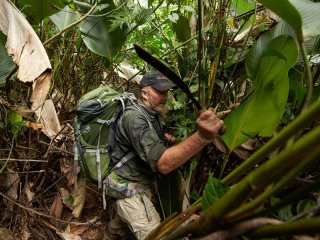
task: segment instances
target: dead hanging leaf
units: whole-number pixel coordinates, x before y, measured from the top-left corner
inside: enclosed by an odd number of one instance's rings
[[[5,228],[0,228],[0,240],[15,240],[14,235],[15,234],[11,231]]]
[[[42,131],[51,139],[57,139],[57,140],[61,139],[61,136],[56,136],[60,133],[61,129],[61,126],[52,100],[50,99],[46,100],[44,104],[40,113],[41,118],[40,120],[42,127]]]
[[[75,182],[74,188],[72,191],[73,203],[74,211],[73,209],[72,215],[77,218],[80,217],[81,214],[83,209],[86,197],[86,183],[84,179],[80,178],[78,178],[76,184]]]
[[[197,20],[196,13],[192,13],[192,15],[189,21],[189,25],[191,32],[191,36],[195,36],[197,32],[196,33],[197,29]]]
[[[55,217],[60,219],[62,215],[63,209],[63,205],[62,203],[60,194],[58,193],[56,196],[54,201],[50,209],[50,215],[54,216]]]
[[[139,84],[142,77],[142,76],[138,74],[139,72],[139,70],[132,67],[132,66],[122,63],[121,63],[116,71],[117,74],[121,77],[127,80],[132,79],[130,80],[138,84]]]
[[[26,19],[14,5],[8,0],[2,0],[0,3],[0,29],[7,37],[6,47],[9,55],[13,58],[13,60],[18,66],[18,73],[17,78],[23,82],[33,82],[33,91],[30,100],[32,104],[31,110],[37,110],[44,102],[50,87],[51,75],[51,64],[44,48],[40,40]]]

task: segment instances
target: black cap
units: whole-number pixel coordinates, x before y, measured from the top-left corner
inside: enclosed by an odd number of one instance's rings
[[[156,89],[160,91],[167,91],[173,87],[175,86],[175,84],[171,82],[168,78],[161,73],[157,71],[150,71],[143,75],[143,76],[140,82],[140,88],[146,87],[147,86],[151,86]]]

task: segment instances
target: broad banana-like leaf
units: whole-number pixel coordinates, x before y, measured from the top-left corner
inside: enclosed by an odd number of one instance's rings
[[[49,16],[60,11],[60,9],[64,8],[65,6],[64,2],[66,2],[67,1],[59,0],[19,0],[18,3],[19,8],[22,9],[24,13],[31,17],[37,22],[41,22],[44,18]]]
[[[271,136],[278,124],[283,114],[288,95],[289,88],[288,73],[289,69],[296,61],[298,53],[296,42],[291,36],[279,36],[269,43],[262,53],[254,74],[253,85],[249,95],[245,101],[224,120],[225,124],[228,130],[222,137],[229,149],[231,151],[240,145],[248,139],[258,135],[264,137]]]
[[[311,37],[318,36],[320,33],[320,22],[318,18],[320,14],[320,3],[318,2],[313,2],[309,0],[291,0],[291,2],[296,8],[299,12],[301,16],[302,20],[302,31],[304,40],[310,39]]]
[[[320,3],[316,2],[313,2],[309,0],[280,0],[282,1],[274,0],[257,0],[271,10],[279,16],[284,20],[292,27],[293,27],[300,41],[303,41],[320,34],[320,22],[317,20],[320,13]]]
[[[290,0],[280,0],[282,1],[274,0],[258,0],[258,2],[262,3],[264,6],[268,8],[275,13],[284,20],[292,27],[293,27],[299,39],[302,39],[303,34],[302,33],[302,21],[301,16],[298,11],[293,5]]]
[[[78,18],[76,13],[74,9],[70,8],[69,6],[65,6],[61,11],[49,17],[50,19],[55,25],[58,29],[60,31],[64,29],[66,27],[76,21],[77,21]]]
[[[50,87],[51,73],[51,64],[44,48],[41,42],[31,26],[15,6],[8,0],[0,0],[0,29],[7,37],[6,47],[8,54],[12,57],[14,62],[18,65],[18,71],[17,78],[23,82],[33,82],[33,91],[30,100],[32,104],[31,110],[37,110],[44,102]]]
[[[126,39],[127,28],[124,24],[122,28],[119,27],[114,30],[110,32],[109,29],[111,29],[112,19],[110,16],[106,16],[106,13],[116,8],[115,7],[112,1],[106,1],[109,3],[103,3],[107,7],[100,11],[96,12],[96,14],[105,15],[103,16],[90,16],[80,23],[80,28],[83,40],[87,47],[93,52],[101,56],[106,57],[110,62],[115,55],[119,53]],[[88,4],[82,3],[76,1],[77,5],[86,13],[92,7]]]
[[[292,36],[295,40],[296,36],[293,28],[284,21],[280,21],[277,25],[270,30],[264,33],[257,41],[253,48],[251,49],[246,58],[246,67],[247,73],[250,79],[255,79],[257,72],[258,65],[262,55],[265,50],[272,40],[279,36],[283,35],[287,35]]]
[[[0,65],[0,87],[2,87],[5,85],[6,79],[12,73],[16,66],[7,52],[6,49],[0,41],[0,60],[1,58]]]

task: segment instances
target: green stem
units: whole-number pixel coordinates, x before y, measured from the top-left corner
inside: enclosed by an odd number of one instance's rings
[[[249,169],[263,160],[267,155],[269,153],[273,150],[283,145],[287,140],[306,127],[311,124],[313,120],[320,116],[320,98],[311,105],[300,115],[294,120],[284,129],[276,136],[257,151],[233,171],[222,180],[223,183],[230,183],[246,173]]]
[[[262,189],[274,181],[282,178],[284,172],[289,172],[293,165],[296,165],[299,160],[304,156],[305,156],[313,149],[317,148],[320,135],[320,126],[319,126],[300,139],[293,145],[285,150],[256,169],[248,175],[236,185],[232,188],[220,199],[205,211],[203,212],[198,221],[194,222],[192,226],[187,225],[185,228],[181,229],[181,233],[183,234],[192,233],[189,231],[195,231],[205,233],[218,228],[223,221],[222,220],[230,211],[240,205],[249,195]],[[314,159],[308,159],[311,161]],[[182,237],[183,235],[177,236]]]
[[[304,62],[305,68],[307,75],[307,85],[308,87],[307,92],[303,106],[301,112],[305,111],[306,109],[310,104],[313,92],[313,81],[311,69],[309,64],[309,60],[308,58],[306,49],[303,43],[304,42],[299,41],[299,44]]]
[[[320,135],[320,125],[300,139],[293,145],[253,171],[242,180],[235,186],[229,190],[226,194],[207,210],[202,214],[199,220],[199,224],[204,232],[208,230],[212,227],[212,225],[221,223],[221,219],[229,212],[236,207],[246,198],[251,194],[262,189],[274,181],[283,177],[283,172],[289,172],[293,165],[295,165],[301,158],[309,153],[311,149],[317,148]]]
[[[95,2],[95,3],[92,7],[85,15],[75,22],[67,26],[62,30],[43,43],[44,46],[51,42],[54,39],[61,35],[69,29],[75,26],[87,18],[94,10],[97,5],[97,2]]]
[[[315,218],[303,219],[281,224],[264,226],[259,229],[254,231],[250,234],[247,236],[251,239],[266,238],[270,238],[283,236],[289,236],[305,234],[310,234],[319,233],[320,225],[320,217],[313,217]]]
[[[203,5],[202,0],[198,0],[198,48],[197,52],[198,60],[198,70],[199,88],[199,98],[201,106],[205,106],[205,85],[201,86],[202,74],[202,54],[203,50],[202,33],[203,12]]]
[[[275,212],[285,206],[294,202],[296,202],[304,198],[310,194],[310,192],[314,191],[318,189],[319,189],[320,183],[320,178],[314,182],[304,187],[300,188],[292,193],[287,195],[283,198],[282,197],[281,201],[276,203],[269,208],[268,208],[256,213],[256,214],[249,216],[253,218],[255,217],[259,217],[268,215],[271,213]]]
[[[264,201],[283,188],[286,184],[297,176],[300,174],[298,173],[305,171],[310,165],[320,154],[320,148],[315,147],[317,148],[311,149],[311,152],[307,152],[307,154],[305,158],[301,158],[301,160],[295,165],[293,167],[285,176],[276,183],[268,188],[260,195],[251,202],[247,204],[242,207],[238,208],[230,214],[229,213],[228,218],[234,218],[238,216],[242,217],[246,215],[251,211],[261,205]]]

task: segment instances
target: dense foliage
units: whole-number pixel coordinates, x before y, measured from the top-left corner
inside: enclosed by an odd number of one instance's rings
[[[0,33],[0,104],[0,139],[1,193],[3,199],[0,203],[1,211],[6,208],[6,213],[1,221],[1,226],[11,230],[18,236],[36,234],[28,229],[28,217],[32,218],[32,223],[51,227],[41,235],[54,239],[57,234],[67,240],[67,234],[81,235],[85,230],[76,233],[67,228],[67,221],[53,222],[65,219],[62,211],[57,215],[57,198],[63,210],[72,199],[72,217],[81,215],[75,214],[78,183],[71,177],[73,140],[72,123],[76,102],[83,94],[96,87],[103,81],[120,91],[135,91],[139,76],[152,67],[137,57],[132,44],[137,44],[165,63],[180,76],[203,107],[212,108],[224,119],[227,132],[176,173],[163,178],[160,200],[165,221],[148,239],[177,239],[183,236],[224,239],[244,236],[251,239],[319,233],[320,225],[318,195],[320,151],[318,147],[320,107],[319,96],[319,82],[320,24],[317,18],[320,12],[320,2],[307,0],[258,0],[170,1],[110,0],[88,1],[41,0],[33,1],[15,0],[14,4],[24,15],[42,42],[52,65],[51,86],[47,98],[52,100],[54,112],[45,112],[43,116],[58,119],[59,128],[52,136],[30,106],[31,85],[20,81],[17,70],[22,67],[11,59],[6,50],[7,34]],[[183,92],[177,88],[170,96],[165,127],[181,140],[194,131],[197,110]],[[30,212],[18,213],[25,218],[16,221],[25,228],[13,227],[12,222],[13,205]],[[55,219],[38,221],[34,216],[48,211]],[[44,199],[35,198],[34,194],[50,191],[58,197],[43,195]],[[84,219],[89,219],[85,210],[82,215]],[[62,193],[61,187],[68,190],[67,194]],[[38,176],[30,173],[37,169]],[[183,213],[176,215],[171,215],[176,211]],[[191,215],[195,221],[188,220]]]

